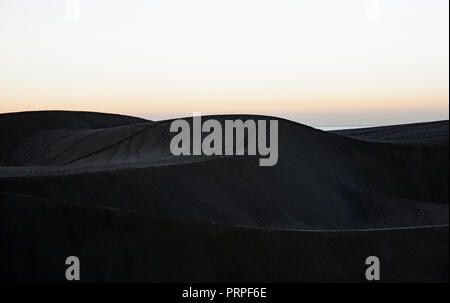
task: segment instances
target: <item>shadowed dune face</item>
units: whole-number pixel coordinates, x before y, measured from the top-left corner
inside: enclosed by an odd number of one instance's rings
[[[54,124],[49,123],[44,127],[26,127],[29,119],[22,118],[22,140],[15,142],[13,150],[1,149],[0,191],[7,193],[24,194],[80,204],[93,205],[146,212],[156,215],[243,226],[300,229],[366,229],[423,226],[448,224],[448,135],[437,144],[415,140],[401,144],[361,141],[317,130],[285,120],[279,120],[279,161],[275,167],[259,167],[255,156],[218,157],[191,156],[175,157],[170,153],[169,146],[173,134],[169,133],[170,121],[152,122],[128,117],[104,116],[88,116],[90,123],[71,122],[72,113]],[[228,119],[271,119],[257,116],[214,116],[221,121]],[[13,141],[14,134],[0,133],[5,140]],[[2,116],[0,126],[6,123],[10,116]],[[14,121],[20,122],[20,117],[14,117]]]
[[[405,229],[337,232],[333,231],[307,232],[236,227],[225,225],[157,217],[145,213],[70,204],[60,201],[36,197],[0,193],[0,240],[7,244],[0,252],[1,260],[8,260],[0,269],[0,281],[17,281],[64,282],[65,258],[70,255],[78,256],[81,261],[81,282],[248,282],[365,282],[363,261],[370,255],[378,256],[382,262],[382,282],[432,282],[448,280],[448,227],[437,226],[433,227]]]
[[[36,148],[44,149],[51,143],[51,139],[52,134],[66,134],[72,132],[76,133],[80,131],[94,129],[99,129],[117,126],[133,124],[143,122],[151,123],[150,121],[128,116],[101,113],[85,112],[57,111],[35,111],[33,112],[24,112],[5,114],[0,114],[0,166],[15,165],[25,165],[22,159],[14,164],[14,160],[20,152],[21,148],[28,149],[27,153],[34,153]],[[37,141],[33,143],[28,140],[33,138]],[[24,142],[30,142],[30,146],[26,143],[24,147]]]
[[[0,281],[64,281],[65,258],[73,254],[82,260],[82,281],[90,282],[364,282],[364,259],[373,254],[382,260],[382,281],[448,281],[448,122],[381,128],[340,133],[327,133],[285,120],[279,120],[279,156],[277,165],[265,168],[258,165],[259,156],[173,156],[170,152],[170,121],[153,122],[128,117],[90,113],[45,112],[0,115],[0,260],[8,260],[0,269]],[[213,116],[222,122],[226,119],[272,119],[258,116]]]
[[[433,144],[448,145],[449,133],[449,122],[448,121],[440,121],[425,123],[418,123],[403,125],[363,128],[359,129],[353,129],[334,131],[333,133],[340,135],[368,141],[381,142],[400,143],[413,144],[411,143],[426,144]]]

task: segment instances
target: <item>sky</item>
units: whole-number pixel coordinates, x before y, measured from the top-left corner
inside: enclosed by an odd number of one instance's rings
[[[287,118],[310,125],[380,125],[449,119],[449,0],[265,0],[167,0],[163,1],[113,0],[0,0],[0,113],[33,110],[81,110],[128,114],[156,120],[191,115],[193,111],[205,114],[238,113],[265,114]]]

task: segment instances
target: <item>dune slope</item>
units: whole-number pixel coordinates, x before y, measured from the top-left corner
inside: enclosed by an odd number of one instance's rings
[[[283,119],[279,119],[279,161],[275,167],[260,167],[256,156],[216,157],[194,156],[175,157],[170,153],[169,144],[173,135],[169,131],[171,121],[154,122],[130,117],[87,113],[46,112],[38,127],[29,118],[32,113],[0,115],[0,133],[3,143],[0,152],[0,204],[2,219],[1,243],[14,243],[1,253],[8,259],[24,256],[26,251],[35,250],[38,255],[44,255],[47,263],[56,265],[50,258],[64,255],[72,249],[94,264],[101,255],[108,260],[98,272],[92,271],[88,277],[94,281],[132,280],[137,281],[316,281],[358,281],[365,278],[360,272],[363,256],[373,251],[389,260],[390,273],[386,277],[390,281],[412,280],[440,281],[448,278],[448,238],[448,122],[413,126],[386,128],[376,134],[361,130],[349,132],[324,132]],[[0,277],[23,279],[22,272],[11,265]],[[213,116],[217,120],[234,119],[275,119],[270,117],[237,115],[233,116]],[[203,269],[196,274],[175,264],[188,261]],[[36,279],[58,280],[65,277],[53,276],[53,270],[44,274],[36,273]],[[19,138],[6,130],[12,121],[20,126]],[[117,272],[108,272],[107,264],[121,264]],[[127,246],[137,255],[124,256]],[[398,256],[407,254],[406,260],[400,261]],[[141,244],[145,252],[136,253]],[[434,133],[432,141],[426,132]],[[275,262],[276,254],[283,260]],[[407,262],[414,265],[405,270]],[[89,252],[99,254],[92,258]],[[154,272],[140,271],[150,268]],[[419,244],[427,242],[426,248]],[[46,246],[38,245],[43,240]]]

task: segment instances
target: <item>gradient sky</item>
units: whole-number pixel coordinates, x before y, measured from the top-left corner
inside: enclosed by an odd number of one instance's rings
[[[104,0],[0,0],[0,112],[54,109],[101,111],[136,115],[155,119],[189,115],[193,112],[212,113],[255,113],[275,115],[314,125],[377,125],[449,119],[449,0],[271,0],[229,0],[225,1],[203,0],[128,1]]]

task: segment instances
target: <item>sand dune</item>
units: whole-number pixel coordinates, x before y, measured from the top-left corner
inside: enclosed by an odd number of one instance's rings
[[[448,121],[440,121],[425,123],[417,123],[401,125],[374,127],[334,131],[335,134],[351,137],[362,140],[378,142],[387,142],[411,144],[419,143],[424,144],[437,144],[448,145],[448,140],[449,122]]]
[[[63,256],[77,253],[90,267],[85,279],[98,281],[364,281],[364,256],[377,253],[385,262],[385,279],[389,281],[448,281],[448,121],[336,132],[325,132],[283,119],[279,119],[279,161],[275,167],[258,167],[258,158],[249,156],[217,157],[192,156],[174,157],[169,150],[171,120],[154,122],[131,117],[91,113],[63,112],[0,114],[0,194],[1,224],[2,260],[12,260],[0,273],[0,279],[63,280],[59,267],[64,267]],[[270,119],[269,116],[213,116],[218,119]],[[34,268],[31,277],[23,270],[22,261]],[[39,271],[41,264],[46,264],[45,270]]]

